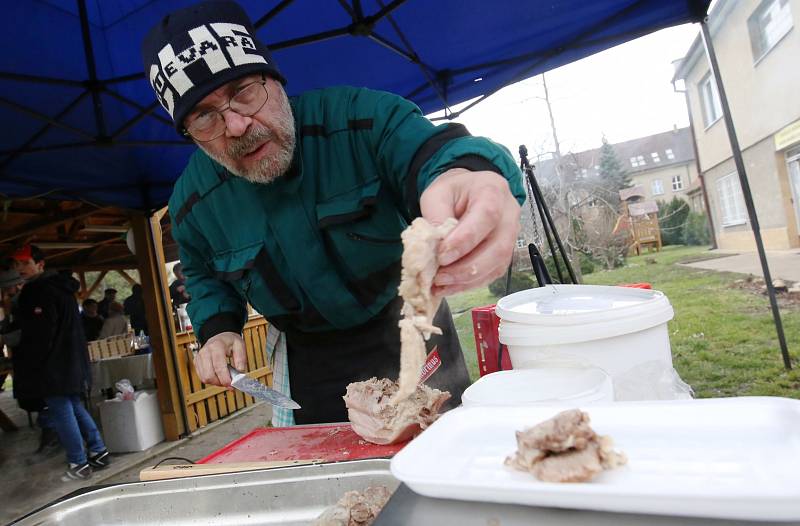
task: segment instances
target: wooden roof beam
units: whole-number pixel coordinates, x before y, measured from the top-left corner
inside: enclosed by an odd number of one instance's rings
[[[7,232],[0,235],[0,243],[4,243],[16,239],[32,235],[43,229],[55,227],[74,220],[79,220],[90,216],[104,209],[102,208],[93,208],[89,209],[83,208],[75,212],[64,214],[58,214],[53,217],[49,217],[39,221],[33,221],[15,229],[13,233]]]

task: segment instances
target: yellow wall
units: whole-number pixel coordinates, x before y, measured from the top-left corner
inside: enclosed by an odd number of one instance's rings
[[[717,235],[718,248],[729,250],[755,251],[756,247],[754,237],[752,231],[748,228],[747,230],[731,232],[726,229]],[[784,250],[792,248],[798,248],[798,243],[790,244],[789,235],[786,228],[777,228],[773,229],[762,229],[761,234],[764,245],[767,250]]]
[[[647,200],[671,201],[673,197],[678,197],[685,200],[689,200],[686,195],[692,184],[697,179],[696,166],[694,159],[685,164],[677,164],[647,171],[642,173],[631,174],[631,180],[634,185],[643,187],[646,195]],[[661,180],[664,193],[660,195],[653,195],[652,190],[652,182],[657,179]],[[679,174],[683,183],[683,190],[672,191],[672,177]]]

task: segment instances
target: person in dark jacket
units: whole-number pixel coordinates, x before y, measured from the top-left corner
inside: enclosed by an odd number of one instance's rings
[[[90,298],[83,301],[83,312],[81,316],[85,336],[87,341],[93,341],[98,339],[101,330],[104,322],[104,318],[98,314],[98,302],[95,300]]]
[[[18,319],[21,335],[14,365],[24,372],[25,383],[15,387],[23,397],[44,398],[48,407],[50,419],[66,452],[68,468],[61,480],[85,480],[91,476],[92,468],[103,468],[109,464],[109,455],[96,424],[81,402],[81,397],[87,390],[90,383],[89,360],[86,340],[75,295],[78,283],[70,276],[46,270],[43,255],[38,247],[26,245],[12,255],[16,269],[27,281],[19,296]],[[88,455],[84,445],[84,440],[88,446]]]
[[[179,262],[174,265],[173,270],[176,279],[170,284],[169,289],[171,300],[173,305],[173,309],[177,309],[179,305],[185,304],[189,302],[191,298],[187,290],[185,282],[185,276],[183,273],[183,265]]]
[[[98,304],[98,313],[105,319],[109,317],[109,308],[110,304],[116,300],[117,289],[111,288],[107,288],[104,292],[104,297]]]
[[[18,305],[19,295],[25,282],[24,278],[13,268],[0,273],[0,288],[2,292],[2,299],[5,318],[0,324],[0,336],[2,343],[7,346],[10,352],[14,379],[14,396],[20,408],[30,413],[37,413],[36,424],[41,430],[39,445],[35,452],[40,453],[57,448],[59,444],[58,437],[51,423],[45,401],[40,397],[30,398],[20,394],[20,386],[24,386],[27,380],[25,370],[16,364],[20,356],[18,350],[21,334],[18,322]]]
[[[136,335],[138,335],[143,331],[145,335],[149,335],[147,327],[145,308],[142,292],[142,287],[139,283],[132,286],[131,296],[125,299],[124,304],[124,313],[130,318],[130,324]]]

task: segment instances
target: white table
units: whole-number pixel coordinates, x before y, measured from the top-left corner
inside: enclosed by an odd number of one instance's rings
[[[90,363],[92,382],[92,391],[96,392],[105,389],[114,388],[116,382],[126,378],[135,386],[141,386],[144,382],[155,379],[155,374],[152,359],[152,354],[143,354],[114,358],[109,358]]]

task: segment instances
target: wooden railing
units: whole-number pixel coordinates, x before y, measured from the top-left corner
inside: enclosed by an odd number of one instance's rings
[[[177,333],[177,365],[184,393],[184,404],[190,432],[194,431],[254,403],[253,398],[238,391],[230,391],[222,387],[205,385],[200,380],[193,365],[192,348],[197,343],[193,332]],[[266,347],[267,322],[262,316],[253,317],[246,323],[243,333],[247,357],[248,375],[269,386],[272,384],[272,373],[267,362]]]

